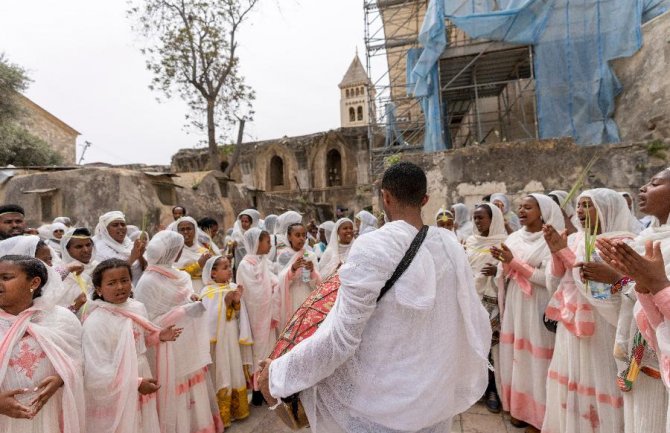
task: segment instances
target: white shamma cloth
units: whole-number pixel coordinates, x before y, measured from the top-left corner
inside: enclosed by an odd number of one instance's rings
[[[340,268],[341,287],[334,307],[316,333],[270,365],[270,390],[274,397],[286,397],[299,391],[314,433],[360,432],[383,433],[406,432],[449,432],[452,418],[467,409],[481,397],[487,385],[487,370],[491,331],[487,314],[476,294],[470,269],[463,249],[450,231],[431,228],[411,265],[387,294],[377,303],[379,293],[398,265],[417,233],[417,229],[403,221],[395,221],[358,239],[351,249],[347,262]]]

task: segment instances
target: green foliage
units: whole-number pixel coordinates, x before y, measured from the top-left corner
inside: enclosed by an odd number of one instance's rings
[[[391,155],[385,158],[384,160],[384,164],[385,168],[391,167],[392,166],[398,163],[402,160],[400,154],[394,154],[396,155]]]
[[[216,128],[231,131],[237,118],[249,118],[253,114],[250,103],[254,98],[254,92],[245,83],[239,67],[237,31],[259,0],[131,0],[128,15],[133,21],[133,29],[145,38],[147,45],[142,51],[146,59],[146,66],[153,76],[149,87],[169,98],[176,94],[187,103],[192,112],[187,117],[190,126],[207,133],[209,149],[216,149]]]
[[[0,53],[0,124],[15,119],[20,113],[20,108],[16,102],[16,94],[25,90],[30,82],[30,80],[23,68],[15,64],[11,64],[4,54]]]
[[[61,163],[61,157],[50,148],[48,144],[19,126],[10,122],[6,122],[0,126],[0,166],[5,166],[11,164],[15,166],[36,166],[57,165]]]
[[[661,159],[667,159],[667,151],[670,147],[670,145],[665,143],[660,140],[655,140],[648,143],[647,148],[648,155],[651,157],[655,157]]]

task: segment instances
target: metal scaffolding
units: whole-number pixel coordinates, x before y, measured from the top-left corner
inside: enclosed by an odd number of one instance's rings
[[[448,46],[439,61],[442,123],[445,130],[445,140],[451,148],[477,144],[538,137],[532,59],[532,47],[472,39],[447,21]],[[419,47],[418,37],[429,0],[364,0],[366,59],[367,71],[376,92],[369,92],[370,121],[368,129],[371,144],[379,142],[372,137],[386,135],[386,148],[372,151],[386,157],[421,146],[423,142],[425,122],[419,99],[408,95],[407,68],[407,54],[410,49]],[[383,171],[383,157],[371,157],[371,172],[374,176]]]

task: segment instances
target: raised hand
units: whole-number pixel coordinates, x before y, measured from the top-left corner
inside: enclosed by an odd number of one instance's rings
[[[653,294],[657,293],[670,285],[665,269],[665,265],[659,242],[653,243],[650,241],[645,242],[645,253],[644,257],[640,255],[627,244],[619,239],[605,243],[601,243],[601,248],[603,255],[607,255],[607,259],[618,269],[636,281],[636,291],[643,293],[649,293]]]
[[[568,246],[567,241],[568,234],[567,230],[563,230],[560,234],[552,225],[545,224],[542,229],[545,240],[549,248],[552,253],[556,253],[561,250]]]
[[[183,328],[177,328],[174,324],[164,328],[160,331],[159,336],[160,341],[164,342],[169,341],[174,341],[180,336],[183,331]]]
[[[510,249],[503,243],[500,248],[493,246],[490,248],[492,257],[500,261],[507,263],[511,262],[514,258],[512,253]]]
[[[0,392],[0,414],[13,418],[22,419],[30,419],[35,415],[32,409],[22,404],[16,399],[16,395],[22,394],[28,392],[28,389],[15,389],[4,392]]]
[[[624,275],[611,266],[606,263],[600,262],[579,262],[574,265],[574,267],[580,267],[580,275],[583,281],[586,280],[609,284],[613,284],[620,280]]]

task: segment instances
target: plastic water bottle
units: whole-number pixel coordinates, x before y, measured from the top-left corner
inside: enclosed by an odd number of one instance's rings
[[[310,270],[306,268],[302,268],[302,281],[306,283],[310,282],[311,278],[311,272]],[[309,255],[307,251],[305,251],[303,257],[304,261],[309,261]]]

